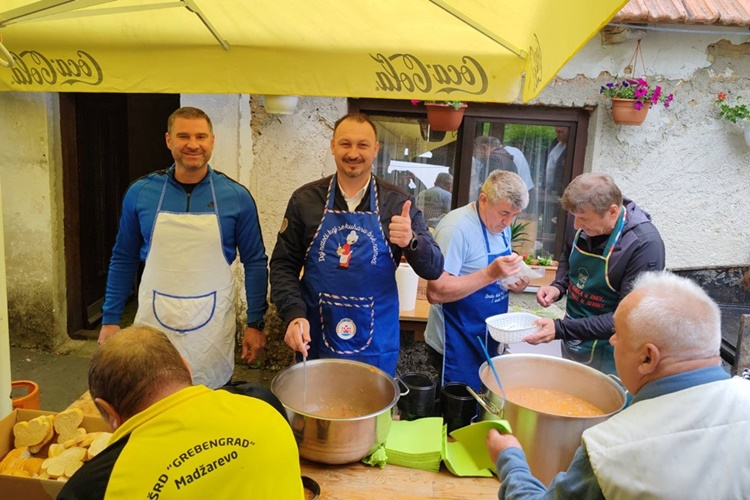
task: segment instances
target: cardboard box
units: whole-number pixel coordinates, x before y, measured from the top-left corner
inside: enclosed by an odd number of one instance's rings
[[[44,500],[55,499],[65,483],[54,480],[11,476],[0,474],[0,490],[3,499]],[[49,415],[55,413],[36,410],[18,409],[13,411],[0,421],[0,459],[6,456],[14,447],[13,426],[18,422],[27,421],[43,415]],[[101,417],[85,416],[82,425],[88,432],[105,431],[110,432],[111,430]]]

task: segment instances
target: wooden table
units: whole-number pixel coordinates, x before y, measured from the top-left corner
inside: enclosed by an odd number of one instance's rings
[[[401,311],[399,317],[401,330],[413,331],[415,340],[423,341],[430,305],[426,299],[417,299],[416,304],[414,309],[409,311]]]
[[[368,466],[360,462],[344,465],[323,465],[300,459],[302,474],[315,480],[321,487],[320,500],[355,500],[444,499],[496,499],[499,486],[498,477],[484,478],[458,477],[453,475],[443,466],[438,473],[407,468],[394,465],[387,465],[383,468]],[[100,416],[88,391],[71,404],[68,408],[81,408],[87,416]]]
[[[346,465],[325,465],[313,463],[302,459],[301,464],[302,475],[312,478],[320,485],[321,491],[320,500],[362,500],[441,499],[472,500],[497,498],[500,483],[497,477],[456,477],[444,467],[437,473],[391,465],[387,465],[383,468],[367,466],[359,462]]]

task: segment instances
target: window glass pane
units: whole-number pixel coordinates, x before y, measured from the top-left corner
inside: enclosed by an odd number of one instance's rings
[[[527,223],[523,237],[514,244],[514,249],[521,254],[552,255],[555,249],[555,237],[560,209],[559,199],[563,189],[563,178],[568,152],[566,145],[569,128],[546,125],[534,125],[493,121],[477,122],[473,146],[469,200],[475,202],[483,183],[489,173],[498,169],[512,171],[520,175],[529,190],[529,206],[516,220],[520,223]]]
[[[423,119],[371,115],[370,117],[376,125],[380,150],[373,166],[373,173],[395,184],[413,195],[429,226],[434,228],[442,217],[450,210],[451,206],[453,177],[456,159],[456,133],[429,131]]]

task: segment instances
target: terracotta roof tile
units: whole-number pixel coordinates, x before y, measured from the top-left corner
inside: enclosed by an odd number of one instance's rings
[[[750,27],[750,0],[632,0],[613,18],[611,22],[622,23],[677,24],[687,24],[737,26]]]

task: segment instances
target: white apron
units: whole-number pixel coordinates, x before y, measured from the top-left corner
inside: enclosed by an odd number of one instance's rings
[[[215,213],[174,213],[160,211],[166,190],[167,180],[161,194],[152,232],[152,239],[139,289],[139,305],[134,324],[145,324],[163,331],[190,365],[194,384],[202,384],[214,389],[230,381],[234,367],[234,349],[236,326],[234,276],[223,252],[219,222],[218,208],[212,179],[209,178]]]

